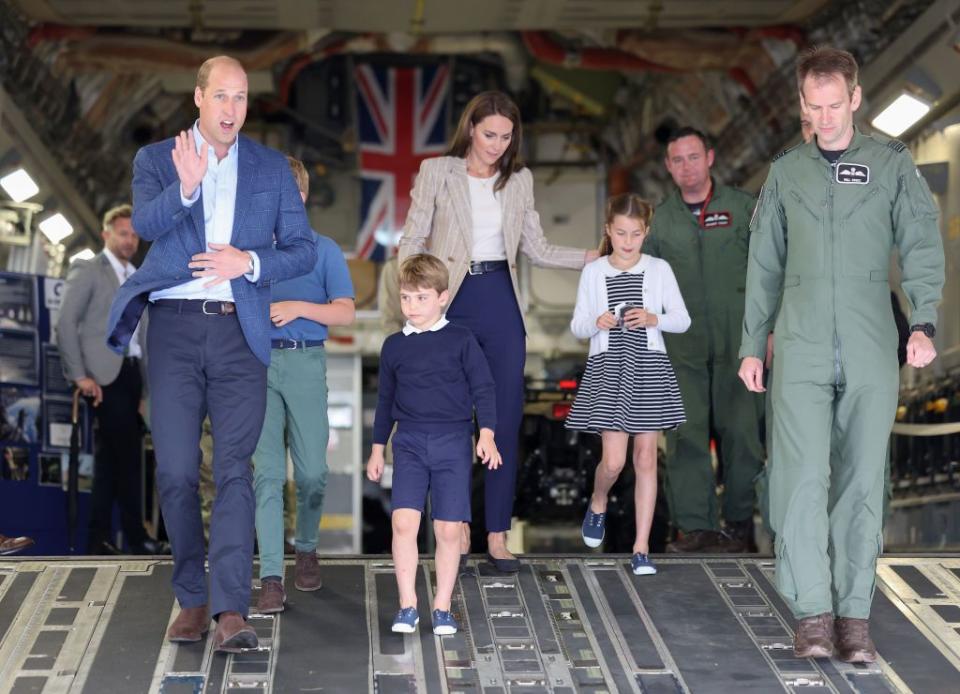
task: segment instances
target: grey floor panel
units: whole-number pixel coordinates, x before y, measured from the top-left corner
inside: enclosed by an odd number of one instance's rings
[[[312,593],[289,591],[287,610],[278,616],[250,614],[262,648],[229,657],[211,652],[210,642],[178,646],[165,643],[164,632],[174,610],[170,561],[136,558],[0,561],[0,692],[210,694],[232,691],[266,694],[303,691],[464,694],[510,694],[544,692],[555,694],[820,691],[836,694],[957,693],[960,667],[960,556],[881,559],[871,628],[882,659],[877,665],[856,667],[833,660],[794,659],[792,652],[794,621],[773,585],[770,559],[660,557],[658,576],[633,577],[624,557],[592,554],[581,556],[525,556],[520,575],[501,575],[475,559],[459,578],[451,607],[463,630],[445,638],[432,635],[430,613],[434,577],[432,562],[424,561],[416,579],[421,621],[419,633],[403,637],[389,631],[397,606],[396,582],[386,558],[347,557],[321,560],[324,588]],[[288,562],[287,585],[292,587],[292,562]]]

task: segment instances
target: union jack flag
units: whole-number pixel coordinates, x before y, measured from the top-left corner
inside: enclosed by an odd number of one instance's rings
[[[385,253],[382,244],[395,237],[403,227],[410,203],[409,194],[422,159],[445,152],[446,148],[450,70],[447,64],[416,67],[386,67],[363,64],[356,67],[354,73],[355,80],[359,165],[362,186],[360,224],[357,246],[357,257],[383,260]]]

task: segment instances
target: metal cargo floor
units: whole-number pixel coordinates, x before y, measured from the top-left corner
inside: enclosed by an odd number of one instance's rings
[[[287,611],[278,616],[250,615],[261,641],[261,650],[230,656],[211,654],[210,642],[176,646],[164,641],[164,633],[176,610],[169,582],[173,565],[167,560],[40,560],[29,558],[0,561],[0,692],[162,692],[166,694],[201,692],[472,692],[478,694],[518,692],[764,692],[787,691],[955,693],[960,690],[960,557],[895,557],[881,559],[871,629],[882,659],[876,666],[855,666],[832,660],[796,660],[792,654],[793,621],[773,587],[771,560],[743,557],[658,559],[659,575],[634,577],[623,556],[533,556],[526,558],[519,576],[498,575],[483,561],[473,561],[458,582],[453,609],[462,627],[460,634],[440,639],[430,632],[430,563],[417,575],[421,620],[419,633],[402,637],[389,631],[398,601],[390,561],[366,557],[321,560],[324,588],[314,593],[289,592]]]

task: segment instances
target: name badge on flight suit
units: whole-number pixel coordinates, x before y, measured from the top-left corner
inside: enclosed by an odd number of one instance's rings
[[[845,184],[868,184],[870,177],[870,170],[868,165],[844,162],[837,163],[835,176],[838,183]]]
[[[723,227],[730,227],[732,220],[732,216],[730,212],[726,211],[715,211],[713,212],[708,212],[703,219],[703,228],[707,229]]]

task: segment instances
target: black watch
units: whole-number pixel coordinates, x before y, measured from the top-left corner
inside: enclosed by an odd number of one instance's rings
[[[932,338],[935,336],[936,332],[934,325],[931,323],[921,323],[910,326],[910,332],[923,332],[928,338]]]

